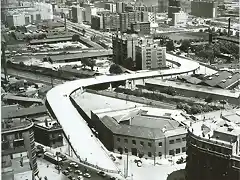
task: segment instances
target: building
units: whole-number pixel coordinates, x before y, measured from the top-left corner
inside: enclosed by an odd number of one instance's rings
[[[31,121],[26,119],[22,119],[18,118],[19,119],[2,120],[2,127],[1,131],[2,139],[2,179],[10,179],[14,180],[17,178],[27,179],[32,180],[38,173],[38,168],[36,158],[36,153],[34,135],[33,127],[34,123]]]
[[[130,62],[134,64],[132,65],[130,65],[135,67],[134,63],[135,61],[135,48],[138,43],[139,40],[137,35],[128,35],[124,34],[124,35],[117,34],[112,36],[113,50],[113,59],[114,63],[124,66],[128,66],[125,64],[125,60],[130,57],[132,58],[133,62]]]
[[[158,0],[158,13],[162,13],[167,12],[168,8],[168,0]]]
[[[172,25],[176,27],[177,25],[177,27],[186,26],[188,17],[186,13],[184,12],[179,12],[177,13],[173,13],[172,21]]]
[[[155,108],[141,107],[137,108],[133,107],[133,108],[113,110],[109,109],[93,111],[91,113],[91,120],[95,130],[98,132],[98,137],[104,145],[108,150],[116,153],[125,154],[130,154],[135,156],[147,158],[157,160],[162,158],[171,157],[177,155],[185,154],[186,150],[186,134],[187,130],[178,122],[172,118],[174,113],[179,114],[174,116],[175,118],[182,117],[179,112],[167,113]]]
[[[181,11],[181,7],[171,6],[169,6],[168,9],[168,18],[173,18],[173,14],[176,13],[180,12]]]
[[[216,119],[211,119],[194,123],[190,126],[188,130],[187,141],[187,159],[186,170],[186,180],[192,180],[190,179],[201,180],[216,179],[227,180],[240,179],[240,150],[239,146],[240,140],[240,126],[231,121],[224,120],[220,118],[214,118]]]
[[[16,9],[8,10],[3,11],[3,15],[2,19],[9,27],[14,26],[20,26],[30,24],[35,22],[39,22],[43,20],[49,20],[53,19],[53,9],[51,4],[43,3],[35,3],[33,7],[20,8]]]
[[[122,13],[118,14],[121,16],[119,16],[120,20],[120,30],[121,32],[125,32],[129,29],[130,31],[131,27],[131,24],[137,22],[144,22],[148,21],[148,14],[147,12],[135,11],[134,12],[130,12]]]
[[[147,22],[148,21],[151,23],[155,23],[156,21],[156,17],[155,13],[149,12],[148,11],[147,15],[144,16],[145,19],[147,17]],[[144,15],[144,12],[143,13]],[[145,21],[146,21],[146,20],[145,20]]]
[[[52,121],[47,118],[45,118],[44,122],[38,122],[36,121],[34,125],[34,133],[35,141],[39,143],[45,145],[43,146],[48,146],[54,148],[58,147],[63,146],[63,138],[62,133],[63,133],[61,125],[56,121]]]
[[[132,23],[131,27],[131,31],[133,32],[137,32],[138,34],[149,35],[150,33],[150,22],[134,22],[136,23]]]
[[[85,6],[85,19],[86,17],[85,21],[91,24],[91,16],[93,15],[97,15],[97,8],[92,5],[86,4],[85,4],[84,8]]]
[[[159,45],[152,43],[144,43],[142,44],[137,46],[136,49],[136,68],[137,70],[156,69],[166,67],[166,47],[160,47]]]
[[[204,1],[191,1],[191,14],[198,17],[209,18],[213,18],[217,17],[217,4],[216,2]]]
[[[181,1],[179,0],[169,0],[169,6],[177,7],[181,7]]]
[[[73,6],[72,9],[72,18],[73,22],[78,23],[82,23],[84,20],[84,8],[83,8],[79,6]]]
[[[117,2],[116,5],[116,11],[117,13],[121,13],[125,12],[126,3],[122,2]]]
[[[93,15],[91,16],[91,20],[92,24],[91,22],[91,28],[97,30],[103,29],[103,17],[99,15]]]
[[[106,3],[105,5],[105,9],[106,9],[113,13],[116,13],[116,4],[114,3]]]

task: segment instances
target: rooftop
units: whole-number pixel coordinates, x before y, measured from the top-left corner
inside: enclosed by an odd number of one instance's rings
[[[28,102],[39,103],[43,104],[43,101],[40,99],[36,98],[32,98],[21,96],[17,96],[12,94],[8,94],[3,96],[3,100],[8,100],[21,101]]]
[[[167,112],[164,110],[158,108],[142,107],[134,107],[136,108],[125,109],[121,109],[109,111],[109,109],[104,111],[93,111],[93,113],[96,113],[105,126],[113,132],[113,133],[149,139],[157,139],[161,138],[165,136],[172,136],[178,133],[182,134],[186,133],[186,129],[182,127],[179,122],[172,119],[171,116],[175,116],[177,114],[181,111],[172,110],[171,113]],[[156,113],[158,109],[158,113]]]
[[[13,108],[10,110],[6,111],[2,111],[2,117],[0,118],[4,119],[8,119],[20,117],[25,117],[34,115],[43,114],[47,112],[45,105],[41,106],[37,106],[26,108]]]
[[[33,122],[29,121],[31,120],[25,119],[15,118],[17,119],[6,120],[2,120],[2,133],[4,133],[8,131],[16,130],[30,127],[33,125]]]

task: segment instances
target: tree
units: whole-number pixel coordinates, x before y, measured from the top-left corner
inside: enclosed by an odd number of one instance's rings
[[[180,50],[181,50],[185,52],[187,52],[189,48],[191,45],[189,40],[183,40],[181,46],[180,45]]]
[[[74,34],[72,37],[72,41],[80,41],[80,36],[78,34]]]
[[[116,64],[112,64],[109,69],[109,72],[113,74],[122,74],[123,72],[123,71],[120,66]]]
[[[173,51],[175,48],[174,43],[171,39],[171,41],[167,41],[166,46],[166,50],[169,51]]]
[[[83,67],[85,68],[86,66],[90,67],[93,72],[93,67],[96,66],[96,61],[92,59],[88,58],[83,58],[81,61]]]
[[[211,96],[207,96],[205,99],[205,102],[210,103],[213,101],[212,97]]]
[[[12,26],[8,29],[12,30],[16,30],[16,27],[14,26]]]

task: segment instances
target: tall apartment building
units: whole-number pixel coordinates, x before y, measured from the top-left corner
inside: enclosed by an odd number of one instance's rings
[[[8,178],[13,180],[17,179],[27,179],[32,180],[38,173],[38,168],[36,158],[36,151],[35,146],[34,133],[33,128],[34,124],[31,120],[23,119],[18,118],[20,119],[2,120],[2,129],[1,133],[2,137],[2,178],[4,179]]]
[[[121,13],[125,12],[126,3],[122,2],[117,2],[116,5],[116,11],[117,13]]]
[[[142,44],[138,44],[140,45],[136,46],[136,68],[137,70],[156,69],[164,67],[166,67],[166,47],[160,47],[159,45],[152,43],[144,43]]]
[[[187,21],[188,17],[186,13],[184,12],[177,12],[179,13],[174,13],[173,16],[172,21],[172,25],[175,26],[179,27],[182,26],[186,26]]]
[[[114,3],[106,3],[105,5],[105,9],[106,9],[113,13],[116,13],[116,4]]]
[[[125,66],[124,65],[124,60],[125,60],[129,57],[131,57],[133,60],[134,65],[136,60],[135,57],[135,48],[138,43],[138,36],[136,35],[123,35],[117,34],[112,36],[113,50],[113,59],[114,63]]]
[[[131,24],[137,22],[144,22],[148,21],[148,13],[146,12],[136,11],[134,12],[130,12],[122,13],[118,14],[121,16],[119,16],[120,20],[120,28],[121,32],[125,32],[128,30],[126,29],[131,29]]]
[[[187,154],[186,175],[186,180],[210,180],[214,179],[225,180],[235,180],[240,179],[240,137],[239,115],[235,114],[228,120],[224,119],[211,119],[199,122],[194,123],[189,127],[187,137]]]
[[[162,13],[167,12],[168,8],[168,0],[158,0],[158,13]]]
[[[78,5],[79,6],[73,6],[72,9],[72,18],[73,22],[78,23],[82,23],[84,20],[84,16],[83,11],[84,13],[84,8],[83,8]]]
[[[136,23],[132,23],[131,26],[131,31],[136,32],[139,34],[145,35],[149,35],[150,33],[150,22],[134,22]]]
[[[191,14],[198,17],[210,18],[214,18],[217,17],[217,4],[216,2],[202,1],[192,1],[191,4]]]
[[[173,18],[173,14],[176,13],[180,12],[181,11],[181,7],[171,6],[169,6],[168,9],[168,18]]]
[[[93,15],[91,16],[91,20],[92,24],[91,22],[91,28],[96,30],[100,30],[103,29],[103,16],[101,15]]]
[[[93,15],[97,15],[97,8],[92,5],[88,4],[86,4],[84,5],[85,9],[85,17],[87,22],[91,24],[91,16]]]

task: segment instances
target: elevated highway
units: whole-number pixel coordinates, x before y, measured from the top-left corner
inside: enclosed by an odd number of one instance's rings
[[[86,163],[94,167],[107,172],[118,173],[120,172],[111,159],[105,149],[98,141],[91,131],[86,122],[79,113],[73,104],[72,94],[79,90],[84,93],[83,89],[89,86],[93,85],[123,81],[141,79],[154,77],[158,77],[170,75],[174,75],[197,71],[200,67],[198,63],[187,59],[185,59],[168,54],[167,55],[167,59],[171,59],[177,63],[180,63],[180,67],[174,69],[155,71],[142,72],[138,73],[117,75],[111,76],[106,75],[98,76],[94,78],[83,79],[72,81],[70,81],[55,87],[48,92],[46,96],[46,105],[49,112],[62,126],[65,134],[73,151],[79,159],[79,161]]]

